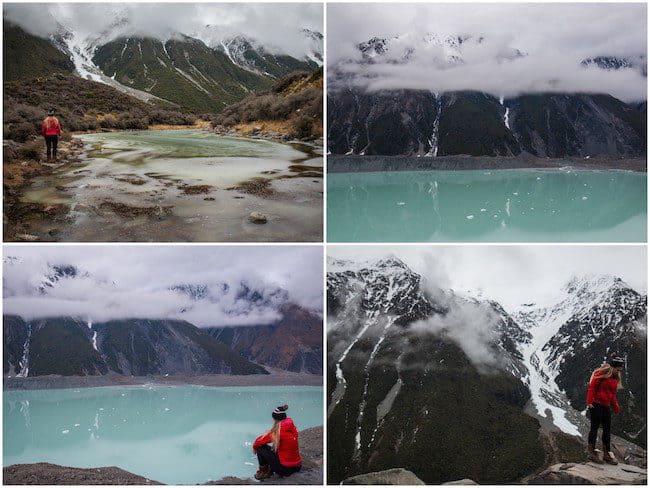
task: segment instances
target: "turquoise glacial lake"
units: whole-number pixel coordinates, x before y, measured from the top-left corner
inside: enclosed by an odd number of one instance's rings
[[[171,484],[197,484],[228,475],[239,476],[253,476],[258,464],[252,452],[252,441],[272,425],[271,412],[276,406],[287,402],[290,407],[289,412],[299,429],[323,425],[322,388],[300,386],[266,387],[138,386],[26,391],[5,391],[3,397],[3,466],[19,463],[47,462],[74,467],[116,466],[160,482]]]
[[[647,173],[614,170],[600,171],[564,169],[506,169],[498,170],[429,171],[350,173],[330,173],[327,177],[327,240],[334,242],[645,242],[647,233]]]

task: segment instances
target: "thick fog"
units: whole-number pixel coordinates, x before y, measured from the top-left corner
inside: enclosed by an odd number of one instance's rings
[[[624,57],[645,66],[647,38],[646,4],[631,4],[519,4],[515,3],[493,4],[368,4],[328,4],[328,65],[337,67],[356,83],[371,90],[388,89],[424,89],[440,92],[456,90],[477,90],[508,97],[524,93],[555,92],[607,93],[626,101],[646,100],[646,78],[642,75],[640,66],[634,69],[606,70],[581,65],[582,60],[600,56]],[[473,36],[461,46],[462,63],[446,64],[444,48],[421,41],[429,34],[444,36]],[[387,57],[375,57],[372,64],[360,64],[361,55],[356,45],[375,36],[390,39]],[[410,46],[416,50],[408,62],[396,62]]]
[[[277,308],[285,299],[320,312],[322,308],[322,250],[312,246],[240,246],[178,246],[172,247],[112,246],[47,246],[29,247],[7,246],[4,253],[3,278],[4,313],[20,315],[28,319],[57,316],[73,316],[96,322],[123,318],[184,319],[198,326],[231,326],[269,324],[280,318]],[[77,277],[60,279],[52,286],[47,286],[53,265],[73,265],[78,271]],[[210,297],[197,299],[172,289],[179,285],[208,285]],[[242,283],[261,294],[268,303],[257,303],[237,298],[237,290]]]
[[[4,17],[34,34],[44,38],[55,32],[60,24],[77,32],[82,38],[107,32],[106,41],[122,36],[142,36],[166,39],[182,34],[213,41],[233,35],[242,34],[258,40],[272,50],[293,55],[303,55],[309,42],[299,31],[304,28],[323,32],[322,5],[306,3],[157,3],[32,3],[26,4],[4,3]]]

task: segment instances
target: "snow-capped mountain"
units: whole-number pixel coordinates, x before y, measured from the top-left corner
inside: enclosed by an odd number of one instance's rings
[[[592,371],[612,353],[635,358],[644,343],[647,330],[647,298],[632,289],[618,277],[610,276],[575,277],[565,285],[561,295],[554,304],[539,307],[534,304],[525,305],[514,315],[516,320],[532,334],[532,341],[520,342],[526,365],[530,373],[526,380],[531,390],[533,405],[540,417],[546,418],[567,433],[577,434],[581,423],[575,412],[585,409],[585,383]],[[640,385],[634,378],[640,373],[633,370],[624,383],[629,393],[621,396],[621,401],[630,416],[639,417],[638,405],[628,404],[629,394],[633,395]],[[645,422],[640,424],[630,419],[625,426],[626,434],[637,432],[639,428],[644,428]],[[637,369],[641,364],[634,364]]]
[[[292,71],[300,69],[315,69],[323,64],[322,50],[323,46],[323,37],[320,33],[307,29],[301,29],[301,33],[304,37],[304,54],[297,57],[289,55],[276,48],[264,46],[260,41],[243,35],[239,35],[224,37],[210,35],[210,26],[206,26],[205,31],[198,36],[210,47],[224,52],[233,63],[239,67],[262,76],[269,76],[273,78],[278,78]]]
[[[112,20],[102,32],[86,32],[78,28],[74,21],[64,17],[52,19],[58,27],[48,41],[71,60],[76,74],[82,78],[109,85],[141,100],[162,105],[172,104],[202,112],[219,112],[226,106],[239,101],[251,93],[270,88],[275,80],[297,70],[311,71],[322,65],[322,34],[301,28],[297,37],[304,40],[293,46],[291,54],[275,46],[270,46],[238,34],[225,39],[218,29],[208,26],[195,32],[175,32],[159,33],[155,37],[143,35],[132,26],[127,7],[107,9],[105,15]]]
[[[330,477],[335,482],[355,474],[378,470],[386,456],[391,456],[394,465],[422,466],[417,473],[425,482],[435,483],[457,478],[461,472],[460,466],[467,456],[482,458],[485,454],[445,437],[470,438],[468,418],[475,416],[474,408],[484,408],[488,397],[505,412],[499,421],[479,427],[497,435],[502,421],[516,423],[533,421],[522,412],[528,397],[526,388],[519,378],[526,372],[512,337],[528,337],[497,303],[465,297],[427,282],[396,257],[360,262],[332,259],[328,260],[328,428],[337,433],[328,455],[332,459]],[[425,448],[434,432],[447,447],[447,453],[459,463],[441,463]],[[491,458],[489,474],[483,473],[483,480],[502,472],[506,463]],[[514,453],[517,442],[506,434],[502,439],[503,452]],[[471,393],[472,400],[458,398],[458,384]]]
[[[582,412],[588,377],[609,352],[616,351],[630,358],[630,368],[624,380],[626,391],[619,396],[625,412],[617,421],[616,433],[638,443],[644,430],[645,386],[645,363],[639,359],[645,354],[646,299],[616,277],[575,278],[564,288],[557,299],[540,307],[530,302],[516,310],[507,311],[498,302],[436,287],[395,257],[361,262],[329,259],[327,279],[328,327],[328,425],[336,440],[328,455],[335,461],[331,479],[338,481],[355,474],[379,470],[386,455],[393,459],[393,465],[407,466],[426,482],[442,482],[471,474],[473,479],[489,480],[507,468],[532,470],[545,459],[532,454],[547,449],[539,433],[539,418],[544,430],[579,435],[586,423]],[[483,455],[457,439],[470,437],[477,432],[499,439],[499,448],[489,454],[489,473],[468,471],[469,460]],[[445,463],[424,447],[432,435],[440,436],[442,432],[453,432],[445,441]],[[499,412],[499,420],[484,417],[485,411],[474,409],[486,402]],[[568,441],[579,447],[578,439]]]
[[[126,290],[122,284],[107,280],[79,266],[67,263],[49,263],[37,272],[25,270],[23,260],[8,255],[4,260],[4,297],[19,302],[5,307],[4,334],[5,359],[3,369],[5,375],[21,377],[49,374],[105,374],[226,373],[241,374],[266,372],[259,364],[297,372],[322,374],[322,315],[292,302],[287,291],[276,285],[250,280],[197,283],[189,282],[136,291]],[[49,307],[49,303],[70,303],[70,308],[52,307],[54,311],[36,318],[20,316],[31,298],[39,303],[34,307]],[[139,292],[143,295],[140,302],[153,301],[151,307],[130,309],[128,305]],[[77,359],[67,362],[72,350],[77,350]],[[121,311],[122,302],[127,308]]]
[[[464,50],[469,47],[475,48],[483,43],[485,38],[481,36],[446,34],[430,32],[422,36],[413,35],[408,33],[390,37],[374,37],[357,45],[363,62],[370,63],[380,62],[405,64],[416,60],[420,62],[429,62],[441,69],[447,68],[464,63]],[[497,60],[504,61],[526,56],[526,53],[515,47],[504,47],[497,51],[494,55]],[[336,75],[336,65],[334,69]]]
[[[399,89],[365,90],[364,85],[382,75],[377,66],[384,66],[391,72],[404,68],[405,78],[409,76],[409,66],[430,72],[433,81],[440,70],[451,70],[479,62],[490,62],[496,65],[519,62],[529,56],[522,47],[493,45],[483,36],[429,33],[425,35],[405,34],[394,36],[377,36],[356,45],[358,56],[340,60],[328,68],[328,151],[333,154],[354,155],[408,155],[432,157],[462,154],[476,156],[514,156],[525,153],[543,157],[561,157],[606,155],[620,157],[642,157],[645,153],[645,107],[634,103],[628,104],[606,94],[556,93],[541,92],[514,96],[476,91],[437,91],[433,89]],[[596,56],[576,62],[576,69],[593,70],[635,70],[646,76],[646,56],[632,54],[628,57]]]

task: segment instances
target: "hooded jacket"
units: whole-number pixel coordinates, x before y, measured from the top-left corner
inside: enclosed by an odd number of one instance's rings
[[[61,136],[61,127],[60,123],[56,117],[52,116],[48,116],[47,118],[43,120],[42,125],[42,136]]]
[[[618,380],[615,378],[603,378],[602,374],[596,373],[596,374],[589,384],[586,404],[592,404],[596,403],[608,407],[612,407],[615,413],[620,413],[621,409],[618,403],[616,396],[618,385]]]
[[[277,454],[280,462],[283,466],[290,467],[295,467],[302,464],[302,459],[299,452],[298,435],[298,431],[291,418],[286,418],[280,422],[279,443],[276,454]],[[253,446],[255,450],[263,445],[273,443],[271,432],[267,432],[256,439]]]

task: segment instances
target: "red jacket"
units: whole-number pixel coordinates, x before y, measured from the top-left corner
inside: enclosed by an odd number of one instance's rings
[[[617,401],[616,395],[618,386],[618,380],[615,378],[602,378],[597,373],[591,381],[588,388],[587,399],[586,403],[590,405],[596,403],[605,406],[613,408],[614,412],[619,413],[621,409]]]
[[[298,435],[298,431],[291,418],[288,418],[281,421],[280,430],[280,438],[277,453],[280,462],[283,466],[290,467],[294,467],[302,464],[302,460],[299,452]],[[265,444],[272,443],[272,437],[269,431],[256,439],[253,445],[253,449],[255,450]]]
[[[52,135],[61,136],[61,125],[56,117],[50,116],[45,119],[42,123],[42,134],[45,138],[45,136],[54,136]]]

